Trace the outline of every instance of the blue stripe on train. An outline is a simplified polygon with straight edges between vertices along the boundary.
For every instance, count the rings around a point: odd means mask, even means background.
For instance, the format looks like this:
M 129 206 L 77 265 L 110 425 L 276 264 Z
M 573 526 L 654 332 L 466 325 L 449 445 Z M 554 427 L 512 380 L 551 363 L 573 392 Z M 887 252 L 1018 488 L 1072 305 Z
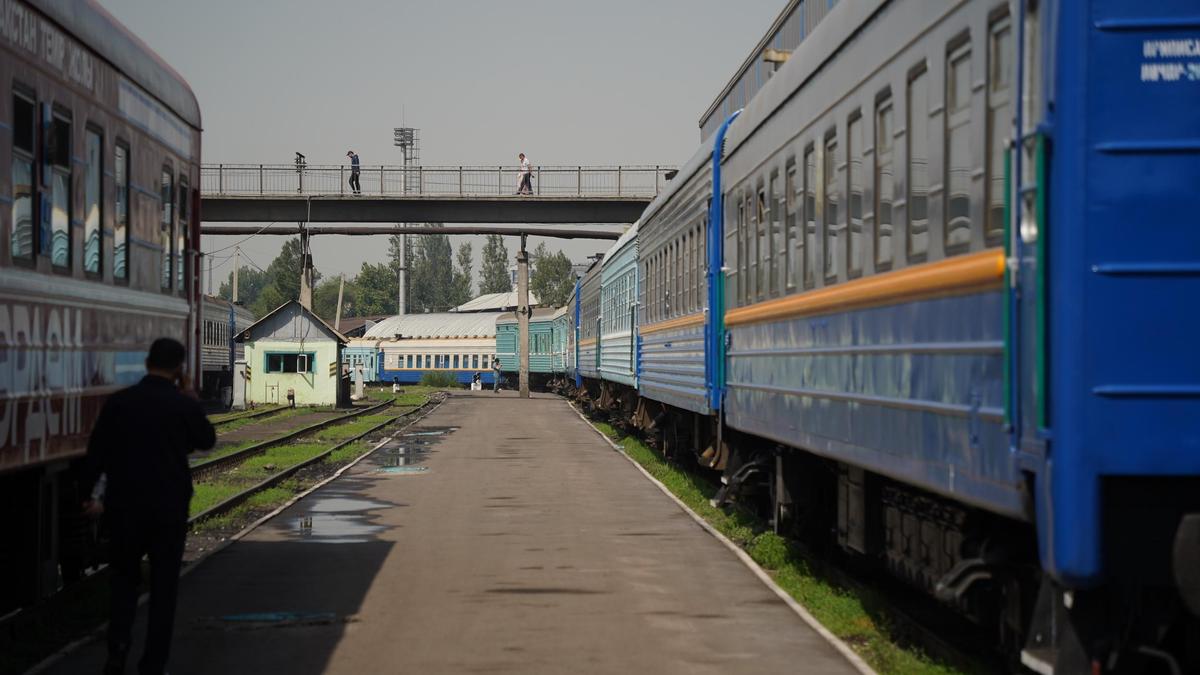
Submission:
M 466 385 L 471 383 L 474 376 L 478 371 L 481 375 L 481 382 L 490 386 L 494 378 L 492 371 L 460 370 L 391 370 L 385 369 L 380 372 L 380 382 L 387 384 L 397 381 L 401 384 L 417 384 L 425 373 L 452 373 L 458 383 Z

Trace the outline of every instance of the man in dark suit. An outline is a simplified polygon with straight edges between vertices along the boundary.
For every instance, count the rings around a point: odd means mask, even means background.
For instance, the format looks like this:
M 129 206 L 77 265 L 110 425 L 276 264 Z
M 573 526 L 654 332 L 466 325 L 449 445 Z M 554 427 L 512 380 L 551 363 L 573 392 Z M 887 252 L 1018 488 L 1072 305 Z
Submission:
M 193 450 L 213 448 L 216 435 L 185 375 L 186 348 L 174 339 L 162 338 L 153 342 L 146 360 L 147 373 L 139 383 L 114 394 L 105 402 L 88 443 L 89 486 L 104 475 L 102 500 L 93 490 L 93 499 L 83 506 L 92 516 L 105 515 L 111 530 L 111 592 L 106 673 L 123 673 L 136 611 L 142 556 L 148 554 L 150 565 L 150 601 L 146 642 L 138 672 L 162 674 L 169 652 L 174 618 L 178 580 L 186 536 L 189 505 L 193 489 L 187 455 Z

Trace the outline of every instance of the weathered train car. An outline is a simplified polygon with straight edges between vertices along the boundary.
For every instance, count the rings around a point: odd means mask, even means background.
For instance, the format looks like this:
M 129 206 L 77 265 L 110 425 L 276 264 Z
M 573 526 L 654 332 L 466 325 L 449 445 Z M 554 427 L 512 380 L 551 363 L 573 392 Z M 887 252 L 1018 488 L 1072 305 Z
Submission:
M 491 364 L 496 352 L 496 312 L 401 315 L 385 319 L 366 331 L 365 338 L 379 341 L 379 382 L 409 384 L 419 382 L 426 372 L 449 373 L 461 384 L 468 385 L 478 373 L 483 383 L 491 384 L 494 380 Z
M 551 308 L 536 308 L 529 319 L 528 338 L 529 369 L 531 386 L 543 386 L 562 369 L 555 370 L 555 330 L 554 321 L 557 311 Z M 519 336 L 519 320 L 513 313 L 505 312 L 496 321 L 496 334 L 495 353 L 500 360 L 502 370 L 511 381 L 515 382 L 520 367 Z
M 598 381 L 599 373 L 600 337 L 600 323 L 601 267 L 602 257 L 599 257 L 587 270 L 580 281 L 578 297 L 579 307 L 577 370 L 581 377 Z
M 200 106 L 185 81 L 93 1 L 65 2 L 5 0 L 0 8 L 0 75 L 6 102 L 0 109 L 0 256 L 0 385 L 4 395 L 0 420 L 0 512 L 24 515 L 11 521 L 0 556 L 0 613 L 54 591 L 63 579 L 77 576 L 85 552 L 74 546 L 82 489 L 71 480 L 71 461 L 83 454 L 90 428 L 108 394 L 139 379 L 148 345 L 157 337 L 170 336 L 189 344 L 191 373 L 200 369 L 198 305 L 200 136 Z
M 602 382 L 621 385 L 626 396 L 631 395 L 636 384 L 636 367 L 635 340 L 637 317 L 638 266 L 637 261 L 638 224 L 634 223 L 614 244 L 605 255 L 601 267 L 601 301 L 602 311 L 600 336 L 599 376 Z M 607 392 L 606 397 L 619 396 L 614 392 Z
M 232 386 L 234 362 L 244 358 L 244 344 L 232 339 L 256 320 L 251 311 L 240 305 L 235 305 L 221 298 L 207 295 L 202 298 L 203 306 L 201 325 L 201 376 L 199 386 L 201 396 L 207 399 L 220 400 L 226 404 L 232 402 L 221 397 L 229 395 L 223 389 Z

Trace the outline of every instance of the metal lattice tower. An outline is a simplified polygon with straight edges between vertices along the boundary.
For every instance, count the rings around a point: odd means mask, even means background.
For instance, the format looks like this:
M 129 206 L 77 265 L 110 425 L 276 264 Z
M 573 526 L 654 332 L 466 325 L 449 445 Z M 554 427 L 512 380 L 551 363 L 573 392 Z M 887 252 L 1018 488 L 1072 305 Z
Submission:
M 403 164 L 405 168 L 403 185 L 405 193 L 414 192 L 420 192 L 419 178 L 420 174 L 409 169 L 420 165 L 420 130 L 415 128 L 403 127 L 394 129 L 394 146 L 401 148 L 403 155 Z

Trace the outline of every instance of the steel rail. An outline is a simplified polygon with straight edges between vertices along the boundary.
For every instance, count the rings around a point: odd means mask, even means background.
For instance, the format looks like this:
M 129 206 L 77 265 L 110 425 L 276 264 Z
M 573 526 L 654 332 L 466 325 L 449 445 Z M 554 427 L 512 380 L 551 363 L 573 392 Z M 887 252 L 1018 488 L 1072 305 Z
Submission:
M 236 414 L 231 416 L 227 416 L 209 421 L 215 427 L 236 421 L 256 418 L 281 412 L 287 408 L 287 406 L 278 406 L 245 414 Z
M 314 456 L 289 467 L 232 496 L 189 518 L 187 523 L 190 527 L 201 521 L 235 508 L 256 493 L 274 486 L 302 469 L 322 461 L 334 452 L 406 417 L 424 411 L 425 415 L 409 421 L 410 425 L 423 418 L 441 403 L 431 397 L 422 405 L 391 418 L 353 437 L 344 440 Z
M 290 441 L 326 427 L 391 405 L 396 399 L 392 398 L 379 404 L 316 423 L 274 438 L 261 441 L 229 454 L 198 462 L 190 466 L 193 477 L 210 473 L 215 470 L 259 453 L 275 445 Z

